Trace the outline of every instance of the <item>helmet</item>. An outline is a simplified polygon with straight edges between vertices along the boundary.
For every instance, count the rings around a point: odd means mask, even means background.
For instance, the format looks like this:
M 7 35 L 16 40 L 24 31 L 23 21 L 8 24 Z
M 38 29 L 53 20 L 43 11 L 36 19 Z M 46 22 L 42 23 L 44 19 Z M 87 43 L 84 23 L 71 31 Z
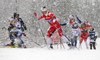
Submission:
M 9 18 L 10 21 L 14 21 L 13 20 L 12 16 L 11 18 Z
M 84 24 L 85 28 L 86 27 L 86 23 L 82 23 L 81 26 L 82 28 Z
M 14 17 L 18 14 L 16 13 L 13 14 L 14 19 L 16 18 Z
M 69 15 L 69 18 L 74 18 L 74 16 L 73 15 Z
M 92 29 L 93 32 L 94 28 L 92 27 L 89 28 Z
M 45 6 L 41 8 L 41 11 L 47 11 L 46 6 Z

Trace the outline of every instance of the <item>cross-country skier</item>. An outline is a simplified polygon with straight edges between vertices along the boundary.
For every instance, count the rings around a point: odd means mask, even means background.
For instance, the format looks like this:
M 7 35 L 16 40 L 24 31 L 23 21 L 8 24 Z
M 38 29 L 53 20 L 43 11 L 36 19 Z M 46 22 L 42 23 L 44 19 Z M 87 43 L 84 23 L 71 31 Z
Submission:
M 76 15 L 77 20 L 74 19 L 74 15 L 69 15 L 69 18 L 67 22 L 63 24 L 59 24 L 62 26 L 64 26 L 70 24 L 72 28 L 71 39 L 71 45 L 74 47 L 78 46 L 77 45 L 77 38 L 79 35 L 80 30 L 78 26 L 78 23 L 82 24 L 81 23 L 81 22 L 77 16 Z
M 9 19 L 10 25 L 9 29 L 8 27 L 9 35 L 11 41 L 10 45 L 14 45 L 14 40 L 13 36 L 10 32 L 11 30 L 17 28 L 15 27 L 20 26 L 20 23 L 12 17 Z
M 81 29 L 80 39 L 79 44 L 79 49 L 81 46 L 81 44 L 84 39 L 86 46 L 87 50 L 88 48 L 87 39 L 89 35 L 88 30 L 89 27 L 92 27 L 88 22 L 87 20 L 85 24 L 85 21 L 82 25 L 81 23 L 81 26 L 78 27 Z
M 97 36 L 95 36 L 95 31 L 93 27 L 91 27 L 89 32 L 90 42 L 90 48 L 92 51 L 92 47 L 96 50 L 95 44 L 96 42 Z
M 22 33 L 25 37 L 27 35 L 23 33 L 25 32 L 21 30 L 21 26 L 20 22 L 16 20 L 12 17 L 9 19 L 10 25 L 11 23 L 14 27 L 10 29 L 9 34 L 11 42 L 12 43 L 6 45 L 14 45 L 14 36 L 18 37 L 21 41 L 23 45 L 23 41 L 21 39 Z M 24 44 L 23 47 L 25 47 Z
M 50 38 L 55 31 L 56 31 L 60 34 L 59 35 L 68 45 L 69 47 L 71 45 L 67 38 L 62 34 L 62 29 L 55 16 L 53 16 L 55 15 L 50 12 L 47 12 L 47 11 L 46 7 L 42 7 L 41 9 L 42 15 L 37 19 L 39 20 L 43 18 L 50 24 L 50 27 L 48 31 L 47 30 L 47 35 L 46 35 L 48 43 L 49 45 L 50 43 L 50 48 L 54 49 L 53 48 L 52 43 Z

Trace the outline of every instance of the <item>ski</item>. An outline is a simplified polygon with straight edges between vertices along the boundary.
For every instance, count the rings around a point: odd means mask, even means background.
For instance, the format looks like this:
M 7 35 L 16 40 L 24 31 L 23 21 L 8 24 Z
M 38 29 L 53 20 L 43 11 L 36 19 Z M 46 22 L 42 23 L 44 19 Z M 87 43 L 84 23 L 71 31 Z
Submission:
M 39 44 L 37 42 L 33 41 L 34 40 L 26 36 L 26 38 L 30 39 L 31 40 L 37 45 L 42 48 L 45 48 L 43 47 Z
M 7 47 L 18 48 L 23 48 L 18 46 L 17 46 L 5 45 L 0 45 L 0 46 Z
M 80 49 L 76 47 L 72 47 L 67 50 L 76 50 L 76 49 L 80 51 Z

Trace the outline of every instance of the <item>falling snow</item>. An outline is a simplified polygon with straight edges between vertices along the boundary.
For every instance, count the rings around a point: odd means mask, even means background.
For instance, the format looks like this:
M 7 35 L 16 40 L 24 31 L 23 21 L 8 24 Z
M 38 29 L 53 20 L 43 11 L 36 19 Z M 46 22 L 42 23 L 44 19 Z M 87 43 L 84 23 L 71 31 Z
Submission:
M 41 44 L 45 44 L 44 38 L 46 34 L 47 29 L 49 28 L 49 24 L 43 19 L 41 21 L 37 21 L 34 15 L 33 14 L 35 11 L 40 17 L 41 13 L 40 9 L 42 6 L 46 6 L 48 10 L 49 11 L 51 12 L 56 16 L 59 23 L 63 23 L 67 22 L 68 18 L 68 16 L 72 14 L 74 15 L 78 15 L 81 20 L 84 21 L 87 19 L 90 23 L 95 29 L 97 31 L 99 38 L 100 36 L 100 25 L 97 24 L 100 24 L 100 1 L 98 0 L 0 0 L 0 41 L 1 41 L 8 37 L 7 30 L 2 30 L 2 27 L 6 27 L 6 29 L 9 25 L 9 22 L 8 21 L 9 17 L 12 17 L 14 12 L 15 12 L 19 13 L 21 18 L 22 18 L 25 23 L 27 27 L 27 31 L 24 32 L 26 33 L 28 37 Z M 68 36 L 69 38 L 71 35 L 71 28 L 68 26 L 64 26 L 66 27 L 62 27 L 64 35 Z M 24 42 L 31 41 L 30 39 L 23 37 Z M 33 45 L 32 46 L 35 44 L 33 43 L 32 43 Z M 25 44 L 28 45 L 28 43 Z M 40 31 L 42 30 L 43 32 Z M 44 37 L 43 35 L 44 33 Z

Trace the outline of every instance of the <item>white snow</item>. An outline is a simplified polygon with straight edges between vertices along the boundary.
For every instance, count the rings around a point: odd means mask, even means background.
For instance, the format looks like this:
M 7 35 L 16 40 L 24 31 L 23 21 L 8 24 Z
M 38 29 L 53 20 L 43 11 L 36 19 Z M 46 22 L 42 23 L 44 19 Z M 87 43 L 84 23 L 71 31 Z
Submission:
M 82 48 L 80 51 L 76 49 L 74 50 L 62 49 L 61 50 L 59 46 L 59 49 L 55 49 L 51 50 L 53 49 L 43 48 L 29 48 L 25 49 L 15 48 L 0 48 L 0 60 L 100 60 L 100 38 L 98 38 L 97 41 L 97 46 L 96 44 L 97 50 L 90 50 L 85 48 L 84 42 L 83 41 Z

